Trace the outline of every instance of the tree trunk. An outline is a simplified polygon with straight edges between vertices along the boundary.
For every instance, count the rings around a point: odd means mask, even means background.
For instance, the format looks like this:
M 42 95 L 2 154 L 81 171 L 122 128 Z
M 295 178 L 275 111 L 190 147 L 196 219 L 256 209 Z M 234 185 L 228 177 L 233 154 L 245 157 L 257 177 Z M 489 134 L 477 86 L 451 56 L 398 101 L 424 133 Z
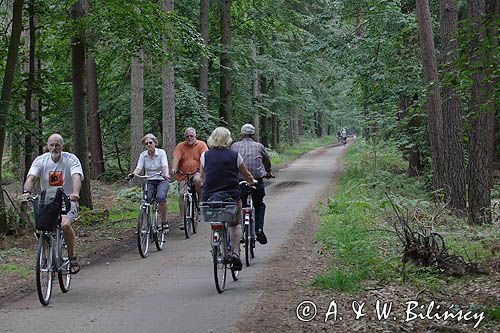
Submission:
M 12 88 L 17 62 L 20 39 L 22 28 L 22 20 L 23 0 L 14 0 L 13 5 L 12 18 L 12 30 L 7 54 L 7 58 L 4 75 L 2 83 L 2 88 L 0 100 L 0 233 L 7 233 L 7 220 L 6 209 L 3 192 L 2 179 L 2 165 L 5 142 L 6 128 L 6 118 L 10 105 L 12 92 Z
M 277 150 L 279 142 L 279 130 L 277 112 L 276 112 L 274 103 L 270 105 L 270 109 L 272 110 L 271 115 L 271 140 L 270 144 L 272 147 L 272 149 Z M 273 100 L 275 96 L 276 93 L 275 84 L 274 78 L 272 78 L 269 84 L 269 93 L 267 94 L 271 95 L 271 100 Z
M 85 49 L 82 35 L 77 35 L 71 38 L 72 70 L 72 89 L 73 111 L 74 145 L 74 149 L 75 155 L 79 158 L 84 174 L 84 178 L 81 185 L 80 198 L 80 204 L 92 208 L 92 202 L 90 184 L 90 176 L 88 158 L 88 145 L 87 122 L 87 117 L 85 101 L 86 100 L 85 81 Z M 77 20 L 85 15 L 84 6 L 84 1 L 78 1 L 71 7 L 71 19 Z
M 257 111 L 261 115 L 258 119 L 260 130 L 261 128 L 260 137 L 260 141 L 264 146 L 269 146 L 269 119 L 267 113 L 261 113 Z M 260 83 L 260 98 L 261 98 L 260 102 L 262 102 L 262 96 L 267 95 L 268 92 L 267 77 L 263 74 L 257 76 Z M 257 90 L 257 94 L 259 94 L 259 89 L 258 84 L 256 88 Z M 255 120 L 255 113 L 254 118 Z
M 452 84 L 449 80 L 442 80 L 441 91 L 443 122 L 443 165 L 444 187 L 447 199 L 449 202 L 449 208 L 461 211 L 466 208 L 466 176 L 464 164 L 463 140 L 462 111 L 460 103 L 460 98 L 454 90 Z M 441 54 L 441 62 L 444 73 L 455 73 L 455 64 L 458 54 L 458 9 L 454 0 L 440 0 L 440 31 L 442 47 Z
M 277 150 L 279 142 L 279 130 L 278 121 L 277 117 L 276 112 L 273 112 L 271 117 L 272 131 L 272 135 L 271 144 L 273 149 L 276 150 Z
M 223 49 L 220 56 L 220 103 L 219 112 L 220 124 L 224 126 L 231 124 L 232 116 L 232 104 L 231 100 L 232 88 L 231 74 L 232 66 L 232 62 L 230 53 L 231 41 L 231 0 L 219 0 L 220 4 L 220 31 L 221 37 L 220 39 Z
M 98 88 L 96 62 L 93 57 L 89 56 L 86 66 L 87 70 L 87 83 L 89 107 L 89 111 L 90 115 L 89 120 L 90 135 L 89 139 L 92 171 L 92 177 L 95 179 L 99 177 L 105 170 L 102 145 L 102 141 L 100 121 L 98 97 Z
M 175 110 L 175 103 L 174 99 L 175 95 L 174 87 L 175 81 L 175 76 L 174 69 L 170 61 L 167 61 L 164 65 L 162 72 L 162 129 L 163 147 L 166 151 L 169 162 L 170 163 L 176 143 Z M 174 0 L 162 0 L 162 9 L 166 12 L 170 12 L 174 10 Z M 168 39 L 173 39 L 173 33 L 170 27 L 166 27 L 166 34 Z M 165 47 L 167 47 L 165 43 Z
M 300 109 L 298 106 L 294 106 L 293 109 L 292 122 L 293 120 L 293 133 L 294 133 L 292 142 L 297 143 L 299 143 L 300 139 Z
M 472 81 L 471 96 L 469 101 L 470 125 L 468 183 L 469 223 L 474 224 L 490 223 L 492 219 L 491 210 L 492 167 L 491 163 L 492 159 L 489 155 L 492 150 L 489 146 L 493 144 L 490 127 L 493 126 L 494 112 L 488 99 L 492 86 L 487 81 L 488 70 L 487 65 L 487 53 L 479 46 L 486 33 L 482 22 L 485 17 L 486 8 L 484 0 L 468 0 L 467 15 L 471 25 L 473 39 L 469 42 L 470 50 Z
M 493 41 L 498 41 L 497 37 L 498 29 L 496 23 L 499 18 L 500 10 L 499 5 L 497 0 L 490 0 L 487 2 L 487 6 L 489 25 L 489 29 L 488 33 L 490 37 Z M 493 127 L 493 144 L 494 150 L 492 154 L 493 162 L 491 163 L 500 163 L 500 112 L 496 111 L 495 119 L 495 123 Z M 492 109 L 497 111 L 498 105 L 497 100 L 491 99 L 493 105 Z M 495 82 L 498 86 L 498 78 Z
M 252 69 L 252 95 L 253 117 L 253 124 L 255 128 L 255 139 L 260 142 L 261 137 L 260 134 L 260 118 L 259 105 L 258 107 L 259 101 L 259 76 L 257 68 L 254 66 Z M 255 33 L 253 33 L 252 38 L 250 42 L 251 54 L 251 58 L 255 64 L 257 60 L 257 56 L 256 39 Z
M 36 118 L 37 116 L 38 130 L 38 137 L 41 138 L 43 137 L 43 106 L 41 98 L 37 98 L 37 113 Z M 37 81 L 41 83 L 41 71 L 42 67 L 40 58 L 37 61 Z M 42 155 L 44 151 L 44 144 L 45 144 L 42 139 L 37 141 L 38 149 L 38 154 L 36 155 Z
M 418 21 L 420 42 L 421 48 L 424 77 L 425 81 L 429 88 L 425 105 L 428 116 L 428 124 L 432 163 L 433 177 L 433 186 L 435 190 L 443 188 L 443 170 L 442 165 L 443 151 L 442 147 L 443 127 L 443 122 L 440 107 L 440 102 L 437 72 L 434 43 L 433 38 L 431 21 L 428 0 L 416 0 L 416 8 Z
M 30 0 L 28 4 L 29 21 L 28 40 L 28 73 L 26 93 L 24 106 L 25 118 L 28 124 L 31 124 L 36 118 L 33 110 L 36 109 L 36 103 L 33 103 L 33 93 L 36 71 L 35 45 L 36 39 L 34 4 L 34 0 Z M 34 133 L 35 129 L 32 131 L 31 127 L 24 137 L 24 147 L 23 162 L 20 169 L 22 173 L 21 181 L 24 184 L 28 170 L 34 158 L 34 146 L 36 142 Z
M 208 86 L 209 64 L 208 58 L 206 55 L 202 55 L 200 63 L 199 74 L 199 90 L 201 97 L 201 101 L 204 113 L 208 112 Z M 209 0 L 200 0 L 200 33 L 204 43 L 205 47 L 208 48 L 209 42 Z
M 139 156 L 143 149 L 141 140 L 144 135 L 143 121 L 144 113 L 143 97 L 144 93 L 144 67 L 143 69 L 144 54 L 142 50 L 137 52 L 137 57 L 133 57 L 131 61 L 131 120 L 130 125 L 131 131 L 130 154 L 130 170 L 132 170 L 136 167 Z

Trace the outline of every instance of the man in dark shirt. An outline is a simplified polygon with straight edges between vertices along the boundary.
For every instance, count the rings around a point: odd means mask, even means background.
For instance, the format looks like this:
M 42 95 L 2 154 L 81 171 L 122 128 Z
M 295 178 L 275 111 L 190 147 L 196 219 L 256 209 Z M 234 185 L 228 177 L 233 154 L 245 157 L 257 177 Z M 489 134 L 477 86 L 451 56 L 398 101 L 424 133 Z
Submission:
M 262 201 L 265 195 L 265 191 L 263 177 L 272 178 L 271 166 L 271 162 L 268 154 L 264 146 L 255 140 L 255 127 L 250 124 L 244 124 L 241 129 L 241 140 L 232 144 L 231 149 L 239 153 L 243 158 L 244 163 L 252 175 L 257 181 L 256 189 L 252 195 L 252 198 L 255 210 L 255 225 L 257 241 L 262 244 L 267 244 L 267 238 L 263 230 L 266 204 Z M 242 199 L 244 206 L 246 202 L 246 195 L 242 192 Z

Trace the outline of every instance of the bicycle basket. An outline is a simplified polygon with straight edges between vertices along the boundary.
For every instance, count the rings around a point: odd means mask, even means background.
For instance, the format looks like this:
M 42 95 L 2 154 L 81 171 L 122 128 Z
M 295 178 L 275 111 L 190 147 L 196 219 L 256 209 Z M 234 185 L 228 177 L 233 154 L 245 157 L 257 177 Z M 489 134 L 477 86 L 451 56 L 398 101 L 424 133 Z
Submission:
M 204 222 L 230 222 L 234 221 L 238 210 L 238 205 L 233 202 L 214 201 L 212 202 L 205 202 L 201 203 L 200 208 Z
M 54 230 L 59 220 L 63 203 L 65 207 L 70 207 L 69 201 L 62 188 L 48 188 L 47 190 L 43 190 L 36 198 L 33 203 L 35 226 L 36 230 L 46 231 L 50 231 Z

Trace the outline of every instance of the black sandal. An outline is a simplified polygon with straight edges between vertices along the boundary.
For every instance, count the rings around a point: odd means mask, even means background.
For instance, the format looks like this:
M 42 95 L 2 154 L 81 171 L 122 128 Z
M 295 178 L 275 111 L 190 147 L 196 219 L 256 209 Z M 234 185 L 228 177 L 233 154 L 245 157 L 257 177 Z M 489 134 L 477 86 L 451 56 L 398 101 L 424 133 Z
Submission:
M 166 234 L 168 234 L 170 232 L 170 228 L 168 223 L 166 222 L 162 222 L 161 229 L 162 232 Z
M 71 257 L 69 258 L 70 264 L 70 274 L 77 274 L 80 270 L 81 267 L 80 266 L 79 259 L 75 256 L 76 257 Z

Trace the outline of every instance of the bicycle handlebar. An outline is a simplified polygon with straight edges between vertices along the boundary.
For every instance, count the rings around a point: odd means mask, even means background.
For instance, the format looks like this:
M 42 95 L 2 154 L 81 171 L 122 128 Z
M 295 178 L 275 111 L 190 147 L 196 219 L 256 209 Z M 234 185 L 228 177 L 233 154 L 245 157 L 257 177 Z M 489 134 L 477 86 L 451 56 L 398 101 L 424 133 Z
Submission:
M 158 173 L 151 175 L 139 175 L 131 173 L 127 179 L 130 180 L 136 177 L 140 178 L 144 178 L 146 179 L 158 176 L 159 176 L 163 177 L 161 178 L 168 179 L 160 173 Z
M 245 185 L 249 188 L 254 189 L 252 190 L 256 190 L 256 187 L 252 185 L 249 185 L 248 182 L 243 180 L 244 181 L 239 182 L 239 185 Z

